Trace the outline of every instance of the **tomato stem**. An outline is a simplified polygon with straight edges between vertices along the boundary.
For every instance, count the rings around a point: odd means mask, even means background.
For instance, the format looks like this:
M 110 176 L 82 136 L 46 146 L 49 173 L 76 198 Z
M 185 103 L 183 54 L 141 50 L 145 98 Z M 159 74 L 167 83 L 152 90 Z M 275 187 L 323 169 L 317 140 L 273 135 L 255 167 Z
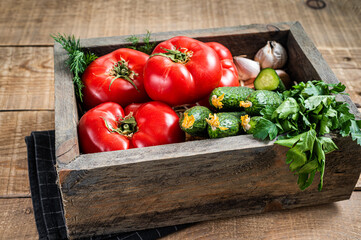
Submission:
M 185 48 L 167 49 L 162 47 L 160 48 L 166 51 L 165 53 L 156 53 L 151 55 L 150 57 L 157 56 L 163 56 L 168 58 L 174 62 L 179 63 L 185 64 L 189 62 L 191 57 L 193 56 L 193 51 L 187 51 L 189 50 Z
M 135 119 L 132 115 L 132 113 L 130 113 L 130 114 L 123 118 L 120 118 L 117 122 L 117 128 L 115 128 L 109 124 L 107 120 L 102 117 L 101 118 L 103 119 L 108 131 L 112 133 L 115 132 L 121 135 L 128 137 L 132 137 L 134 133 L 136 133 L 138 130 L 137 123 Z
M 138 74 L 130 69 L 129 68 L 129 62 L 128 62 L 121 58 L 121 60 L 114 64 L 113 68 L 109 71 L 109 75 L 114 77 L 109 85 L 109 92 L 111 86 L 115 80 L 120 78 L 125 80 L 132 84 L 137 91 L 139 92 L 139 90 L 135 84 L 133 80 L 134 80 L 134 77 L 138 76 Z

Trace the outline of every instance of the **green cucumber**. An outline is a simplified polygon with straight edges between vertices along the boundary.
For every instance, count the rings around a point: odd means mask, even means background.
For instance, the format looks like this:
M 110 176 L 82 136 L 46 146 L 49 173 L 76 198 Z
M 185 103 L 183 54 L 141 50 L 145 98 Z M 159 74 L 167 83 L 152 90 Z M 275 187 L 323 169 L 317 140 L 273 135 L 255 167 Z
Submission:
M 236 117 L 237 117 L 237 118 L 239 122 L 240 125 L 242 123 L 241 118 L 241 117 L 246 115 L 248 114 L 244 111 L 239 111 L 241 112 L 227 112 L 227 113 L 232 115 Z M 238 134 L 244 134 L 245 132 L 243 128 L 241 127 L 239 127 L 239 131 Z
M 241 116 L 247 115 L 248 114 L 244 111 L 239 111 L 241 112 L 227 112 L 227 113 L 232 115 L 236 117 L 240 120 Z
M 277 107 L 282 103 L 282 99 L 280 95 L 278 93 L 266 90 L 256 90 L 256 91 L 252 93 L 247 97 L 246 101 L 240 104 L 241 105 L 245 106 L 245 112 L 250 115 L 253 116 L 259 116 L 262 109 L 266 108 L 267 107 Z
M 202 106 L 196 106 L 186 110 L 182 116 L 179 121 L 179 124 L 182 130 L 192 136 L 196 136 L 203 137 L 207 136 L 207 123 L 205 119 L 207 119 L 212 112 L 207 108 Z
M 239 121 L 237 117 L 231 114 L 224 112 L 222 113 L 218 113 L 211 116 L 207 119 L 208 127 L 208 134 L 210 138 L 220 138 L 237 135 L 239 132 Z
M 282 81 L 279 77 L 275 70 L 271 68 L 264 68 L 266 69 L 262 69 L 256 78 L 254 82 L 254 86 L 256 90 L 268 90 L 272 91 L 275 90 L 284 91 L 285 87 Z
M 247 97 L 249 95 L 254 91 L 253 89 L 246 87 L 220 87 L 215 89 L 214 89 L 210 95 L 209 102 L 211 106 L 212 107 L 218 111 L 223 111 L 221 112 L 230 111 L 240 111 L 244 110 L 243 108 L 239 106 L 239 101 L 244 101 Z

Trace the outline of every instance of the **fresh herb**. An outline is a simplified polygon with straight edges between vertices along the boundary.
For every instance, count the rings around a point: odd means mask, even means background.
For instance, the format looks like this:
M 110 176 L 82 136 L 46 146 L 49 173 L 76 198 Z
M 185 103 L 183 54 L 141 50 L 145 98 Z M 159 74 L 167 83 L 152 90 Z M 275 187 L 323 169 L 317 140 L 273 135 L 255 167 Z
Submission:
M 254 137 L 258 139 L 265 140 L 266 138 L 273 139 L 276 137 L 277 137 L 278 132 L 278 128 L 277 127 L 274 123 L 269 120 L 265 118 L 260 118 L 257 122 L 256 126 L 257 126 L 255 130 L 256 130 L 253 134 Z
M 337 149 L 337 147 L 330 137 L 324 135 L 337 130 L 343 137 L 349 136 L 361 146 L 361 121 L 355 119 L 355 116 L 351 113 L 347 103 L 337 102 L 333 94 L 342 94 L 346 87 L 341 84 L 328 84 L 321 81 L 314 80 L 296 85 L 290 90 L 284 92 L 283 95 L 284 100 L 280 106 L 271 108 L 263 109 L 261 112 L 262 117 L 258 121 L 253 133 L 254 137 L 263 140 L 267 138 L 271 140 L 275 139 L 278 134 L 281 135 L 275 143 L 290 148 L 286 155 L 286 162 L 289 166 L 291 171 L 298 175 L 298 184 L 301 190 L 303 190 L 310 186 L 315 176 L 316 172 L 320 172 L 320 182 L 318 188 L 321 192 L 323 185 L 323 179 L 325 168 L 325 155 Z
M 156 44 L 156 42 L 150 42 L 151 38 L 151 34 L 148 30 L 146 34 L 142 39 L 142 44 L 139 43 L 140 40 L 139 37 L 138 37 L 134 35 L 126 39 L 126 40 L 131 42 L 133 44 L 130 46 L 127 47 L 129 48 L 143 52 L 149 55 L 151 54 Z
M 79 98 L 82 103 L 82 99 L 83 95 L 82 90 L 84 85 L 81 79 L 81 76 L 85 70 L 88 65 L 98 57 L 94 53 L 84 52 L 81 48 L 80 44 L 79 39 L 76 40 L 74 36 L 68 36 L 59 34 L 57 35 L 50 35 L 54 40 L 62 45 L 63 49 L 68 52 L 68 58 L 66 62 L 70 69 L 73 74 L 73 81 L 75 88 L 75 93 Z

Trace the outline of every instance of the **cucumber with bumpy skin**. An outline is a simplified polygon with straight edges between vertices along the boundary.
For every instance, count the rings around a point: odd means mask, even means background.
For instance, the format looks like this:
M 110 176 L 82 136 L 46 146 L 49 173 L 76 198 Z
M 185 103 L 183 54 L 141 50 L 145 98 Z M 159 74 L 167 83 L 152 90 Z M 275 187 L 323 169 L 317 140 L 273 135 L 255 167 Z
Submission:
M 236 117 L 237 117 L 238 120 L 240 124 L 242 123 L 241 118 L 242 120 L 242 116 L 244 116 L 248 114 L 244 111 L 239 111 L 241 112 L 227 112 L 227 113 L 232 115 Z M 239 131 L 238 134 L 244 134 L 245 132 L 243 128 L 241 127 L 239 127 Z
M 230 111 L 240 111 L 244 110 L 243 108 L 239 106 L 239 101 L 244 101 L 247 97 L 249 95 L 254 91 L 253 89 L 246 87 L 220 87 L 215 89 L 214 89 L 210 95 L 209 102 L 211 106 L 212 107 L 218 111 L 223 111 L 221 112 Z
M 275 90 L 284 91 L 285 87 L 282 81 L 279 77 L 275 70 L 271 68 L 264 68 L 266 69 L 262 69 L 256 78 L 254 82 L 254 86 L 256 90 L 268 90 L 272 91 Z
M 238 112 L 227 112 L 227 113 L 232 115 L 238 118 L 238 119 L 242 118 L 240 117 L 243 116 L 247 114 L 245 111 L 240 111 Z
M 180 126 L 183 131 L 193 136 L 203 137 L 207 136 L 207 123 L 205 119 L 207 119 L 212 112 L 207 108 L 202 106 L 195 106 L 185 111 L 181 118 L 180 117 L 179 124 Z
M 208 134 L 210 138 L 219 138 L 238 135 L 239 131 L 239 122 L 238 118 L 231 114 L 224 112 L 223 113 L 219 113 L 208 116 L 210 117 L 206 120 L 208 124 Z
M 245 108 L 246 113 L 252 116 L 259 116 L 261 110 L 267 107 L 277 107 L 282 103 L 282 99 L 280 95 L 278 93 L 266 90 L 256 90 L 256 91 L 252 93 L 247 97 L 246 101 L 240 102 L 240 106 L 244 106 Z

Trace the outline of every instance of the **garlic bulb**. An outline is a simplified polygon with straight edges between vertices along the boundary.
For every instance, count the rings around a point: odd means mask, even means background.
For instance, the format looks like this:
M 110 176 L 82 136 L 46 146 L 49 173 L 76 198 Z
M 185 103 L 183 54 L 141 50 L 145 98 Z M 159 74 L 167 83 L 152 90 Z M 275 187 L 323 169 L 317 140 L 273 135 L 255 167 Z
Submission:
M 291 88 L 291 87 L 293 84 L 288 74 L 283 70 L 278 69 L 276 70 L 275 70 L 277 74 L 282 81 L 286 88 L 287 89 Z
M 236 56 L 235 58 L 234 56 L 234 62 L 237 68 L 238 73 L 239 77 L 239 80 L 243 81 L 246 80 L 253 78 L 256 78 L 260 71 L 260 64 L 257 62 L 250 59 L 245 58 L 240 56 Z
M 269 68 L 278 69 L 284 67 L 285 64 L 287 60 L 287 53 L 285 49 L 282 45 L 275 41 L 267 41 L 267 42 L 266 46 L 265 46 L 259 50 L 255 56 L 254 60 L 260 63 L 260 64 L 262 68 Z

